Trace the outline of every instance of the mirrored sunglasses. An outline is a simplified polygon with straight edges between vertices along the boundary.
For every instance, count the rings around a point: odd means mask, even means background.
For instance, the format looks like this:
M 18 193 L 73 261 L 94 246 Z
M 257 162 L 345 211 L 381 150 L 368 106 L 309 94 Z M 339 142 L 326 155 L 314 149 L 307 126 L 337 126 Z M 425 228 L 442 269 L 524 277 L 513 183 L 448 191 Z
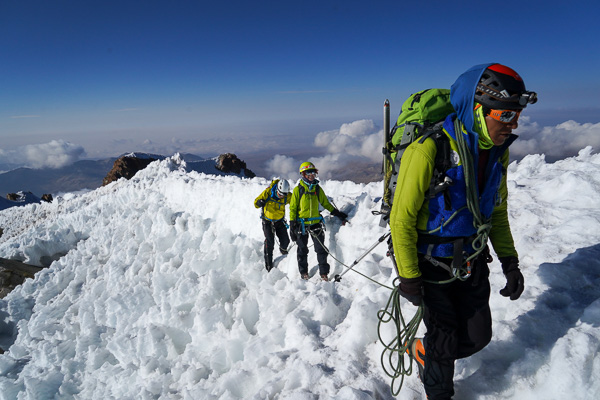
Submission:
M 511 110 L 499 110 L 491 109 L 489 115 L 492 118 L 503 123 L 510 123 L 518 119 L 520 115 L 521 111 Z

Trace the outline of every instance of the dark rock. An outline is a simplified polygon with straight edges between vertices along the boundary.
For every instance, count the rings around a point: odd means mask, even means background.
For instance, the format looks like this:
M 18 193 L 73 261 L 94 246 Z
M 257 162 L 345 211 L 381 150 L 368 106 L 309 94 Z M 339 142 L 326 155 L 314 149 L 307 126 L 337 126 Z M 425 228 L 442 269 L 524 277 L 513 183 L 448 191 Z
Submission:
M 11 270 L 0 267 L 0 299 L 5 297 L 9 293 L 16 287 L 22 284 L 26 278 L 26 277 L 21 274 L 11 271 Z
M 226 173 L 240 174 L 243 170 L 244 176 L 251 178 L 256 176 L 252 171 L 246 168 L 246 163 L 238 158 L 235 154 L 231 153 L 226 153 L 220 155 L 217 160 L 216 167 L 219 170 Z
M 117 159 L 114 163 L 113 167 L 106 176 L 103 181 L 103 186 L 108 184 L 121 178 L 131 179 L 137 172 L 147 167 L 152 162 L 157 160 L 154 158 L 141 158 L 126 156 L 124 156 Z
M 43 194 L 41 198 L 41 200 L 47 202 L 51 203 L 53 200 L 53 196 L 50 194 Z

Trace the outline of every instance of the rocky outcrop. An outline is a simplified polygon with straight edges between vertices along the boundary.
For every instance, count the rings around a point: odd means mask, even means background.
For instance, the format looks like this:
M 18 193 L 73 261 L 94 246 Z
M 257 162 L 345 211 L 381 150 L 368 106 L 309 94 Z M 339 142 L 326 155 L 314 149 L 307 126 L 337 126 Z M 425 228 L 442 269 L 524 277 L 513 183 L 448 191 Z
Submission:
M 6 199 L 17 202 L 27 202 L 27 203 L 40 201 L 51 202 L 54 200 L 51 194 L 43 194 L 39 200 L 32 192 L 20 192 L 18 193 L 9 193 L 6 195 Z
M 247 169 L 245 161 L 239 159 L 235 154 L 231 153 L 226 153 L 221 155 L 217 158 L 216 167 L 220 171 L 227 173 L 232 173 L 239 174 L 243 172 L 244 176 L 251 178 L 256 176 L 251 170 Z
M 16 287 L 22 284 L 25 280 L 25 276 L 19 274 L 7 269 L 0 267 L 0 299 L 2 299 Z
M 128 156 L 124 156 L 117 159 L 114 163 L 112 168 L 103 180 L 103 186 L 108 184 L 121 178 L 131 179 L 137 172 L 145 168 L 152 162 L 158 160 L 155 158 L 141 158 Z
M 33 278 L 35 274 L 43 268 L 23 263 L 19 261 L 0 258 L 0 298 L 4 298 L 9 293 L 17 286 L 22 284 L 26 278 Z

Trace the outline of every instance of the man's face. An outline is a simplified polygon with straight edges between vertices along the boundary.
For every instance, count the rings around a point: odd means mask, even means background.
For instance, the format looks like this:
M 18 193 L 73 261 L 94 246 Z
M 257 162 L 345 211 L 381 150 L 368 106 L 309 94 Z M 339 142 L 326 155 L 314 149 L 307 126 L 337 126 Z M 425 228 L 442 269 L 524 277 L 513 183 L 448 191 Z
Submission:
M 303 176 L 310 182 L 312 182 L 315 180 L 316 176 L 316 171 L 312 171 L 308 172 L 303 172 Z
M 489 115 L 485 117 L 489 135 L 491 139 L 495 146 L 501 146 L 506 140 L 512 132 L 512 131 L 518 127 L 518 117 L 507 123 L 498 121 Z

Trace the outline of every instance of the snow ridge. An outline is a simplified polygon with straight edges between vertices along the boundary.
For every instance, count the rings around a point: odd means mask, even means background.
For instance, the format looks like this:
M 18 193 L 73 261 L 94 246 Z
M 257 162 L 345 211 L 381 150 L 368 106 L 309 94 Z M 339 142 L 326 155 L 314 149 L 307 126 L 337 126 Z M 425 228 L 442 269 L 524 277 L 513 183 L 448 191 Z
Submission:
M 43 258 L 57 261 L 0 301 L 0 346 L 7 351 L 0 358 L 0 399 L 82 398 L 89 399 L 247 399 L 282 398 L 391 399 L 389 380 L 379 364 L 382 347 L 377 338 L 377 311 L 385 306 L 390 290 L 349 271 L 340 283 L 299 280 L 294 248 L 269 274 L 264 270 L 259 212 L 252 206 L 255 198 L 269 182 L 265 179 L 210 175 L 186 170 L 185 163 L 177 155 L 151 164 L 129 181 L 121 180 L 91 192 L 65 195 L 47 204 L 36 204 L 0 211 L 0 225 L 6 231 L 0 242 L 0 255 L 40 266 Z M 510 218 L 527 286 L 522 298 L 513 302 L 497 294 L 505 283 L 498 262 L 491 264 L 492 308 L 495 329 L 492 344 L 474 356 L 456 363 L 456 398 L 477 399 L 508 398 L 559 398 L 588 399 L 600 397 L 600 333 L 597 326 L 600 315 L 600 155 L 592 155 L 589 147 L 575 157 L 547 165 L 542 156 L 529 156 L 509 167 Z M 350 224 L 342 226 L 325 211 L 326 244 L 337 259 L 349 265 L 386 232 L 371 211 L 379 208 L 382 183 L 359 184 L 326 180 L 322 185 L 326 194 L 350 216 Z M 395 275 L 382 244 L 354 268 L 389 287 Z M 418 399 L 425 397 L 417 376 L 406 379 L 401 398 Z M 333 276 L 345 268 L 329 257 Z M 410 317 L 415 307 L 404 305 L 403 312 Z M 308 265 L 317 265 L 311 249 Z

